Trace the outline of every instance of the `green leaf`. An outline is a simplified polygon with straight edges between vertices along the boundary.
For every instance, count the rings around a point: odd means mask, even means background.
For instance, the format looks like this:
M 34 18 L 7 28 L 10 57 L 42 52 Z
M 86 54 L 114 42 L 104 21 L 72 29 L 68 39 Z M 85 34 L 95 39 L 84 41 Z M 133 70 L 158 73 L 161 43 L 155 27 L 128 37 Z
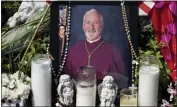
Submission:
M 35 53 L 36 51 L 33 45 L 29 48 L 31 49 L 31 53 Z
M 145 55 L 149 55 L 153 54 L 153 52 L 148 50 L 148 51 L 145 52 Z
M 160 59 L 157 59 L 159 65 L 159 69 L 160 67 L 162 70 L 163 66 L 162 63 Z
M 41 45 L 41 49 L 47 50 L 46 49 L 47 45 L 44 43 L 42 44 Z

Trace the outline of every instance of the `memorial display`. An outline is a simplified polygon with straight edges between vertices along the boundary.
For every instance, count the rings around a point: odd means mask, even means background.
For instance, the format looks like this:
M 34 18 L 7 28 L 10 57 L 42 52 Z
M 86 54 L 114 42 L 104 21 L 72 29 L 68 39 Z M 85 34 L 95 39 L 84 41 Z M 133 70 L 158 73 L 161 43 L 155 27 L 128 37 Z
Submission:
M 15 2 L 2 1 L 2 7 L 3 13 L 2 17 L 1 42 L 1 48 L 2 92 L 2 96 L 1 100 L 2 106 L 53 106 L 69 107 L 82 106 L 110 107 L 129 106 L 177 106 L 177 99 L 176 56 L 176 16 L 175 12 L 177 3 L 173 1 L 164 1 L 138 2 L 134 1 L 130 2 L 126 1 L 108 1 L 100 2 L 92 1 L 88 2 L 64 1 L 48 1 L 44 2 L 26 1 L 13 1 Z M 142 13 L 150 17 L 137 15 L 142 15 Z

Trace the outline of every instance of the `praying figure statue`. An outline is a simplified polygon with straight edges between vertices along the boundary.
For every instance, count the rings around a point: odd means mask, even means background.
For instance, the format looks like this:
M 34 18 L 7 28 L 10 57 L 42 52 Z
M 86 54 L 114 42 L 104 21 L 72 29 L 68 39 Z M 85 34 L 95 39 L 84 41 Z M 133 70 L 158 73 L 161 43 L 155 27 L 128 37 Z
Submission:
M 115 106 L 114 103 L 117 93 L 118 89 L 118 87 L 116 83 L 114 83 L 114 80 L 112 76 L 106 76 L 103 78 L 103 82 L 99 85 L 98 86 L 98 92 L 100 100 L 100 102 L 101 102 L 99 106 L 102 107 L 109 107 L 107 106 L 111 107 Z
M 59 103 L 55 104 L 58 106 L 64 106 L 62 105 L 66 106 L 71 105 L 73 102 L 73 97 L 74 93 L 73 86 L 73 82 L 70 77 L 69 75 L 64 74 L 62 75 L 61 76 L 59 80 L 59 84 L 57 90 L 59 97 Z

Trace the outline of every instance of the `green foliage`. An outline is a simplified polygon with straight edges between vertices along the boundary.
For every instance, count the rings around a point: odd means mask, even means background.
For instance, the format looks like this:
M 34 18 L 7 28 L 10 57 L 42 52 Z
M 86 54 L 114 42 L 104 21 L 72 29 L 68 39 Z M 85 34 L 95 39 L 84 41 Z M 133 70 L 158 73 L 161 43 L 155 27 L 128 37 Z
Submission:
M 2 7 L 0 8 L 10 9 L 12 11 L 17 11 L 21 3 L 21 1 L 14 1 L 16 2 L 8 1 L 2 1 Z
M 21 24 L 17 26 L 14 28 L 10 29 L 6 26 L 2 26 L 3 29 L 1 29 L 2 33 L 1 32 L 2 36 L 1 41 L 3 42 L 1 43 L 2 49 L 2 60 L 1 58 L 2 66 L 2 72 L 8 72 L 13 73 L 19 70 L 29 76 L 30 76 L 31 72 L 31 61 L 34 55 L 38 53 L 46 53 L 49 42 L 49 28 L 50 18 L 50 14 L 49 9 L 43 20 L 34 39 L 31 44 L 30 47 L 25 56 L 24 55 L 24 51 L 25 53 L 26 48 L 30 42 L 32 37 L 33 36 L 36 29 L 36 27 L 39 23 L 41 19 L 45 9 L 42 11 L 40 10 L 35 12 L 32 17 L 33 18 L 29 18 L 24 24 Z M 22 63 L 21 60 L 23 56 L 24 56 L 24 59 Z M 10 10 L 12 9 L 11 7 Z
M 17 66 L 21 66 L 21 71 L 22 71 L 26 74 L 30 75 L 29 72 L 30 74 L 31 68 L 31 61 L 35 54 L 36 55 L 37 53 L 41 53 L 45 54 L 47 50 L 47 48 L 49 41 L 49 35 L 43 35 L 45 36 L 39 35 L 38 34 L 38 38 L 35 38 L 35 39 L 32 43 L 28 52 L 24 57 L 24 61 L 20 64 L 22 65 L 17 64 L 19 65 Z

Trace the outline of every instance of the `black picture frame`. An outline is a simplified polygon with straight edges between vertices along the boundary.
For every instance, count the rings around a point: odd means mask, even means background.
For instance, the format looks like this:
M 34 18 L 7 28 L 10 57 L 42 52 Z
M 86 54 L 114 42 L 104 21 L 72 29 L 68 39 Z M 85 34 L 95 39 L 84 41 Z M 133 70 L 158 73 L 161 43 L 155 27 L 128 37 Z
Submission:
M 66 1 L 61 1 L 59 2 L 52 2 L 50 13 L 51 13 L 50 28 L 50 54 L 53 56 L 54 60 L 52 60 L 52 66 L 54 70 L 54 71 L 59 73 L 59 75 L 63 73 L 64 72 L 60 73 L 60 66 L 59 66 L 61 62 L 60 57 L 60 52 L 61 48 L 59 45 L 61 41 L 59 40 L 58 31 L 59 20 L 57 19 L 61 16 L 59 16 L 58 7 L 61 5 L 67 5 L 72 7 L 70 8 L 74 8 L 74 6 L 81 5 L 98 5 L 115 6 L 119 6 L 121 5 L 119 1 L 80 1 L 74 1 L 70 2 Z M 125 2 L 128 18 L 128 22 L 131 36 L 131 40 L 135 49 L 136 53 L 138 53 L 138 40 L 139 32 L 138 19 L 139 21 L 138 12 L 138 5 L 136 1 L 127 1 L 129 2 Z M 56 98 L 56 91 L 58 83 L 59 76 L 57 77 L 53 75 L 53 80 L 52 93 L 53 98 L 52 100 L 54 106 L 57 99 Z M 128 79 L 129 77 L 128 85 L 130 86 L 132 83 L 131 65 L 129 65 L 130 69 L 129 67 Z M 129 53 L 124 55 L 128 55 L 129 58 L 131 58 L 130 47 L 129 48 L 125 50 Z M 73 38 L 71 37 L 70 36 L 69 47 Z M 124 33 L 124 39 L 127 39 L 126 33 Z M 75 13 L 72 13 L 71 16 L 71 22 L 72 24 L 72 15 Z M 126 40 L 126 45 L 128 45 L 128 40 Z M 71 33 L 72 31 L 72 26 L 74 26 L 71 24 Z M 69 34 L 72 35 L 72 33 Z M 124 46 L 124 44 L 121 45 Z M 122 17 L 121 15 L 120 18 Z M 104 13 L 103 11 L 102 13 Z M 120 40 L 119 42 L 121 42 Z M 104 9 L 103 10 L 104 12 Z M 125 44 L 125 41 L 124 42 Z

